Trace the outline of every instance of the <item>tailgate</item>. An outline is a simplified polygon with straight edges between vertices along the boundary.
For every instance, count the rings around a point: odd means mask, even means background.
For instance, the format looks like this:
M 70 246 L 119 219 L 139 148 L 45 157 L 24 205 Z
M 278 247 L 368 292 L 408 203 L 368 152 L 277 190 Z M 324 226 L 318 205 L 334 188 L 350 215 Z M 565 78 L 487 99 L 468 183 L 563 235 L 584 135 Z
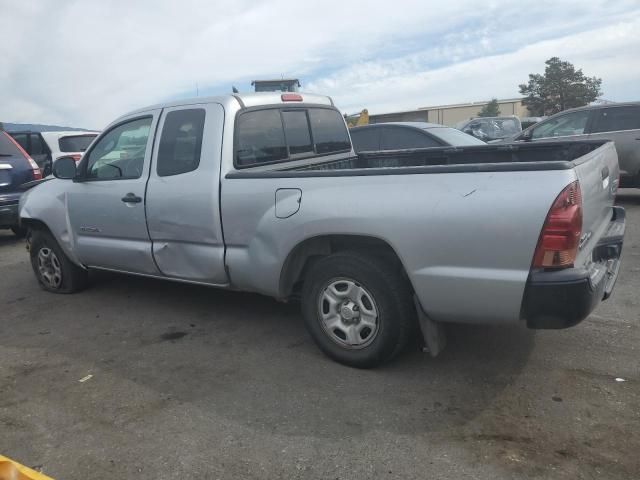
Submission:
M 575 172 L 579 182 L 582 199 L 582 226 L 578 252 L 573 266 L 569 268 L 553 269 L 536 268 L 532 270 L 528 280 L 522 307 L 522 317 L 526 319 L 529 328 L 567 328 L 585 319 L 601 301 L 609 297 L 614 287 L 618 275 L 626 222 L 624 208 L 613 206 L 618 184 L 619 170 L 616 151 L 613 142 L 608 142 L 595 150 L 573 161 Z
M 612 209 L 617 191 L 619 179 L 619 168 L 616 150 L 613 142 L 608 142 L 597 149 L 575 160 L 575 171 L 579 181 L 582 198 L 583 220 L 579 251 L 575 262 L 576 266 L 588 263 L 591 259 L 591 254 L 601 237 L 605 235 L 612 216 Z

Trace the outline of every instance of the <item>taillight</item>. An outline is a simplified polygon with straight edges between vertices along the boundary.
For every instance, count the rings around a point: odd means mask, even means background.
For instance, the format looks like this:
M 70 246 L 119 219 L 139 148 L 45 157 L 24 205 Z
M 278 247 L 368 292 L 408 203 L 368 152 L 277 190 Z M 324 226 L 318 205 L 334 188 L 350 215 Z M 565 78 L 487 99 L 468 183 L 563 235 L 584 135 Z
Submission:
M 32 171 L 33 176 L 33 180 L 38 180 L 43 178 L 42 173 L 40 169 L 37 164 L 22 147 L 13 137 L 5 132 L 6 136 L 15 146 L 22 154 L 29 164 Z
M 30 157 L 27 158 L 27 159 L 29 163 L 32 170 L 33 176 L 33 180 L 38 180 L 43 178 L 42 173 L 36 162 Z
M 532 266 L 539 268 L 565 268 L 573 266 L 578 249 L 582 227 L 582 202 L 579 181 L 574 181 L 559 194 L 549 211 L 540 235 L 534 256 Z

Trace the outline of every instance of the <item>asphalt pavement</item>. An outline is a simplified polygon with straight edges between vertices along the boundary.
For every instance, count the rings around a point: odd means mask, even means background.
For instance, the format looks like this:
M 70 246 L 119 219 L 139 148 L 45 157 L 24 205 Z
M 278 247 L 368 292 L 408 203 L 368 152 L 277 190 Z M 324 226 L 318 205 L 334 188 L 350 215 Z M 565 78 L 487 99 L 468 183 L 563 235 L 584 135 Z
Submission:
M 0 453 L 57 479 L 237 479 L 241 478 L 404 479 L 631 479 L 640 477 L 640 191 L 625 190 L 618 200 L 626 208 L 628 223 L 621 273 L 613 296 L 580 325 L 563 331 L 532 331 L 522 328 L 451 326 L 447 349 L 435 360 L 414 347 L 382 369 L 363 371 L 341 366 L 322 356 L 305 331 L 298 308 L 260 296 L 110 274 L 93 274 L 91 288 L 77 295 L 56 295 L 43 292 L 35 281 L 23 243 L 0 231 Z

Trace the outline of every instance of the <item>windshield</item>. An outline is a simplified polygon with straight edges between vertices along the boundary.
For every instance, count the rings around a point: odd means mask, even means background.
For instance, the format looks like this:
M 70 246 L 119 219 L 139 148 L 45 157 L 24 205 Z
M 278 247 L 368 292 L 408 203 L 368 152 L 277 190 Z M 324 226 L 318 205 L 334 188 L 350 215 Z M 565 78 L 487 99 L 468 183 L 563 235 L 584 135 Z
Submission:
M 487 145 L 486 143 L 479 139 L 453 128 L 443 127 L 439 128 L 432 128 L 426 129 L 429 133 L 450 145 L 455 146 Z
M 98 134 L 82 134 L 84 135 L 66 136 L 59 138 L 59 147 L 61 152 L 84 152 L 95 138 Z

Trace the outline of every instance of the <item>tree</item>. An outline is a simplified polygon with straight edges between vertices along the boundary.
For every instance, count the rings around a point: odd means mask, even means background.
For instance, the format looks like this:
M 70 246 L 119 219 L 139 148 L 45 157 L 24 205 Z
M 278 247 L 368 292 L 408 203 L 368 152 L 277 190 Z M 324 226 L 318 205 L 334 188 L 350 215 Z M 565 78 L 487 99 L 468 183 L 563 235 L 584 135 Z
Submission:
M 526 96 L 522 102 L 529 110 L 533 116 L 539 116 L 550 115 L 567 109 L 587 105 L 597 99 L 601 94 L 602 79 L 595 77 L 586 77 L 580 69 L 576 70 L 574 65 L 557 57 L 552 57 L 545 62 L 546 66 L 544 75 L 536 74 L 529 74 L 529 83 L 519 85 L 519 90 L 521 94 Z
M 495 117 L 500 116 L 500 111 L 498 101 L 495 97 L 484 106 L 482 108 L 478 113 L 478 117 Z

